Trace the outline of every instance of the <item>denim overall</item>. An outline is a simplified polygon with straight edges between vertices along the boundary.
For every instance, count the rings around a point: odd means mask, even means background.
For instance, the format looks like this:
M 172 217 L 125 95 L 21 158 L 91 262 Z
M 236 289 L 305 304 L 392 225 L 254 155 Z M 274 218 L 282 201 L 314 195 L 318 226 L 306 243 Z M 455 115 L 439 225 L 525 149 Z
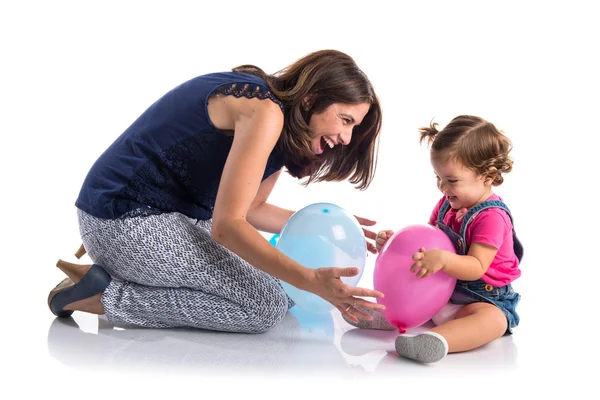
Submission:
M 516 311 L 516 307 L 519 301 L 521 296 L 513 290 L 511 284 L 501 287 L 495 287 L 480 279 L 473 281 L 458 280 L 454 291 L 450 299 L 450 303 L 464 305 L 476 302 L 485 302 L 493 304 L 503 311 L 506 316 L 508 324 L 507 332 L 512 334 L 512 329 L 518 325 L 520 318 Z M 462 255 L 466 255 L 468 251 L 466 243 L 466 234 L 467 228 L 477 214 L 483 210 L 490 208 L 501 208 L 508 214 L 512 222 L 512 216 L 506 204 L 499 200 L 487 200 L 477 205 L 468 211 L 462 222 L 460 233 L 456 233 L 448 226 L 443 223 L 443 219 L 451 204 L 446 200 L 440 210 L 436 224 L 442 231 L 448 235 L 455 247 L 457 254 Z M 523 246 L 517 237 L 513 226 L 513 235 L 514 251 L 520 262 L 523 255 Z

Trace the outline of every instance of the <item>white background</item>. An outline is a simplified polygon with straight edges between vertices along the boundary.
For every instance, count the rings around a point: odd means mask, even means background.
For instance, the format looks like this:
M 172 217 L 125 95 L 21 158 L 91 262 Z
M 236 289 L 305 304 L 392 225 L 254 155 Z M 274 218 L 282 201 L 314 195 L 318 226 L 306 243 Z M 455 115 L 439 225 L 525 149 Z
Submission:
M 384 2 L 374 1 L 220 1 L 208 2 L 44 1 L 3 2 L 0 8 L 0 139 L 3 281 L 0 295 L 3 375 L 0 391 L 29 392 L 51 398 L 72 395 L 91 397 L 143 394 L 153 397 L 192 395 L 197 398 L 235 396 L 307 397 L 321 392 L 336 397 L 359 393 L 364 399 L 384 390 L 396 396 L 510 396 L 513 392 L 573 394 L 593 392 L 598 353 L 596 332 L 598 271 L 597 203 L 592 195 L 597 179 L 598 115 L 599 105 L 598 14 L 591 2 L 521 1 Z M 384 118 L 376 177 L 368 191 L 358 192 L 347 184 L 316 184 L 305 189 L 286 174 L 272 193 L 272 202 L 293 210 L 318 201 L 333 202 L 356 214 L 379 221 L 375 229 L 397 229 L 408 224 L 425 222 L 439 197 L 426 149 L 419 147 L 417 129 L 433 119 L 443 125 L 459 114 L 476 114 L 493 122 L 513 140 L 514 170 L 497 190 L 513 211 L 517 231 L 526 249 L 522 276 L 513 286 L 524 296 L 519 311 L 523 321 L 510 341 L 519 354 L 511 367 L 498 370 L 498 360 L 482 352 L 455 375 L 450 367 L 407 366 L 380 376 L 375 372 L 351 380 L 342 374 L 309 375 L 310 364 L 273 379 L 267 371 L 231 372 L 226 368 L 211 375 L 211 384 L 200 368 L 171 374 L 151 363 L 145 368 L 125 363 L 124 369 L 94 371 L 94 360 L 84 367 L 67 363 L 49 351 L 48 332 L 54 318 L 45 305 L 48 291 L 63 277 L 53 266 L 58 257 L 70 260 L 79 243 L 74 202 L 87 171 L 98 156 L 143 110 L 168 90 L 191 77 L 251 63 L 272 74 L 311 51 L 332 48 L 349 53 L 370 78 L 381 100 Z M 361 285 L 371 286 L 372 269 L 366 269 Z M 335 317 L 336 335 L 350 327 Z M 79 349 L 74 356 L 84 360 L 90 355 Z M 347 366 L 357 362 L 346 354 Z

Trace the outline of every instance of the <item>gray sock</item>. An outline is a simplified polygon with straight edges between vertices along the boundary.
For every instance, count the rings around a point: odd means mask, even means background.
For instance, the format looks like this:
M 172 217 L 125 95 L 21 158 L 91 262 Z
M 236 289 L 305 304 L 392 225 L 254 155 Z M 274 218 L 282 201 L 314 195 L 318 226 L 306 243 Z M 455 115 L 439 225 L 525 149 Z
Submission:
M 342 315 L 343 319 L 348 323 L 353 326 L 363 329 L 390 330 L 390 331 L 399 329 L 392 325 L 385 319 L 380 311 L 376 310 L 368 310 L 359 308 L 360 311 L 367 314 L 373 316 L 373 321 L 359 319 L 358 323 L 351 321 L 346 315 Z
M 424 363 L 432 363 L 441 360 L 448 352 L 448 345 L 446 339 L 442 336 L 433 332 L 427 332 L 414 336 L 409 336 L 401 335 L 396 338 L 395 343 L 395 348 L 399 355 L 411 359 Z

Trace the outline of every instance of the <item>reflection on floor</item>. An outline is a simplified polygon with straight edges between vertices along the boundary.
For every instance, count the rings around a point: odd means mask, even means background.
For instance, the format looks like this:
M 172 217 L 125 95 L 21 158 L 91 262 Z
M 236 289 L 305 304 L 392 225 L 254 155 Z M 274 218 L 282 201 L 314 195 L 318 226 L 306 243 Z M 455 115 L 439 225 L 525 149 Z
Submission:
M 472 352 L 450 355 L 435 365 L 423 365 L 399 357 L 394 350 L 395 332 L 357 329 L 347 324 L 336 310 L 323 315 L 305 313 L 295 306 L 278 326 L 265 334 L 242 334 L 183 329 L 148 329 L 114 326 L 104 318 L 75 312 L 73 318 L 53 319 L 48 334 L 48 348 L 51 356 L 65 365 L 81 370 L 127 370 L 131 369 L 221 371 L 239 370 L 251 373 L 266 371 L 273 374 L 288 374 L 292 372 L 323 376 L 352 376 L 368 374 L 387 375 L 407 372 L 412 375 L 477 373 L 484 366 L 494 365 L 495 371 L 515 369 L 518 352 L 510 335 Z M 427 325 L 410 330 L 407 335 L 428 329 Z

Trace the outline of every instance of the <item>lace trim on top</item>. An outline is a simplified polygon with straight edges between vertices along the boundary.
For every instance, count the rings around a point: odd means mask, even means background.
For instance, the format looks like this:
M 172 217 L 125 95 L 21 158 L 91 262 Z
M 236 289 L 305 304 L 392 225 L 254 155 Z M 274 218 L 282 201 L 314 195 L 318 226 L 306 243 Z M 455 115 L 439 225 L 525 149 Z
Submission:
M 217 94 L 228 95 L 232 95 L 237 98 L 244 97 L 249 98 L 269 99 L 279 105 L 282 111 L 284 111 L 284 107 L 280 100 L 276 98 L 268 88 L 259 85 L 247 83 L 243 84 L 234 83 L 232 84 L 226 84 L 217 88 L 211 93 L 209 97 Z

